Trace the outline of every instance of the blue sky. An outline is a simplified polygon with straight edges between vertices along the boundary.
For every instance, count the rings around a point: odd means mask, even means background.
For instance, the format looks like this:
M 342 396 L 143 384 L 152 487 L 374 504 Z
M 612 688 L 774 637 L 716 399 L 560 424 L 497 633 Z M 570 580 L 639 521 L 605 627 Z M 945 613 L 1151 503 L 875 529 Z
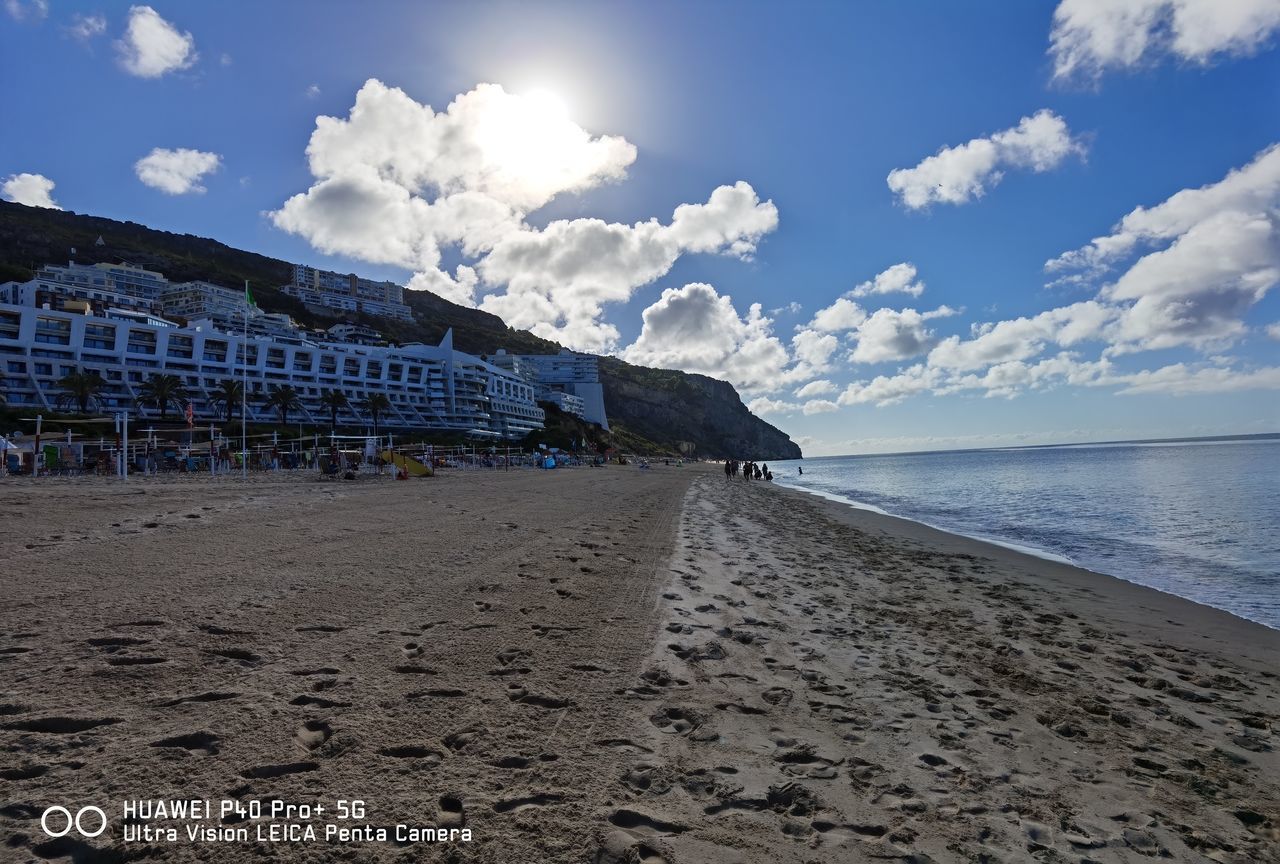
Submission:
M 756 410 L 815 454 L 1280 430 L 1280 153 L 1280 62 L 1277 0 L 1140 0 L 1147 18 L 1108 17 L 1080 0 L 1037 3 L 364 4 L 107 4 L 5 0 L 0 16 L 0 84 L 9 131 L 0 142 L 0 176 L 6 196 L 191 233 L 268 254 L 428 287 L 575 347 L 728 378 Z M 320 115 L 342 118 L 312 140 Z M 347 123 L 359 92 L 366 110 Z

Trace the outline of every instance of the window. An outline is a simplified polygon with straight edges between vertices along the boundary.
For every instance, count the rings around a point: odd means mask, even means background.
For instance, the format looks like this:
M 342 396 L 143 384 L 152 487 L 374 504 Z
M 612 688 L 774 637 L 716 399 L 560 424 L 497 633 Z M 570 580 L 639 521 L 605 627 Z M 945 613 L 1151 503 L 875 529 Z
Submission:
M 52 376 L 52 365 L 47 363 L 35 363 L 34 368 L 35 374 L 37 375 Z
M 191 359 L 193 355 L 193 337 L 174 334 L 168 337 L 167 357 L 183 359 Z
M 38 343 L 68 345 L 70 341 L 71 323 L 69 319 L 37 317 L 35 341 Z
M 115 327 L 111 325 L 93 324 L 86 324 L 84 345 L 89 348 L 104 349 L 114 348 Z
M 157 341 L 155 332 L 147 330 L 139 330 L 129 329 L 127 352 L 137 354 L 155 354 Z
M 7 362 L 7 370 L 11 373 L 25 373 L 26 369 L 26 365 L 24 362 L 12 361 Z
M 213 362 L 222 363 L 226 362 L 227 348 L 228 347 L 226 342 L 214 340 L 206 340 L 204 344 L 203 355 L 203 360 L 207 362 Z

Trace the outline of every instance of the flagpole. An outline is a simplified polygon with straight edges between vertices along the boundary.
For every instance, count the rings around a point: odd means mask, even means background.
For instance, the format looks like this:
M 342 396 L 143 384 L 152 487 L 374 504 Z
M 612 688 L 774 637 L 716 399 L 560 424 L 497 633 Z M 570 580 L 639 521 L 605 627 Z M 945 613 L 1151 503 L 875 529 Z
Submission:
M 242 424 L 242 478 L 247 480 L 247 417 L 246 413 L 247 401 L 247 360 L 248 356 L 247 345 L 248 335 L 247 326 L 248 322 L 249 306 L 252 301 L 249 286 L 249 280 L 245 279 L 246 306 L 244 312 L 244 329 L 242 347 L 242 410 L 241 414 Z

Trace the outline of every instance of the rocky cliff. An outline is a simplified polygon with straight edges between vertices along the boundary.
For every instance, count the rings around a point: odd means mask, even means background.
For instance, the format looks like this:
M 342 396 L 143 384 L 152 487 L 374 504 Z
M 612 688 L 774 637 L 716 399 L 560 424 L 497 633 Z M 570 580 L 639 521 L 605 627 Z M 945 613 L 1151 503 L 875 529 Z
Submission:
M 233 248 L 211 239 L 156 230 L 136 223 L 0 202 L 0 280 L 29 278 L 33 269 L 47 263 L 127 261 L 162 272 L 175 281 L 201 279 L 236 287 L 248 280 L 259 304 L 268 311 L 284 311 L 308 326 L 329 326 L 334 320 L 320 317 L 277 289 L 288 280 L 289 265 L 284 261 Z M 781 431 L 751 414 L 730 384 L 700 375 L 635 366 L 610 357 L 601 357 L 600 368 L 611 426 L 674 451 L 687 441 L 702 456 L 764 459 L 799 458 L 801 449 Z M 418 318 L 412 323 L 354 316 L 395 341 L 437 342 L 447 329 L 453 329 L 455 348 L 479 355 L 501 348 L 520 353 L 554 353 L 561 345 L 509 327 L 497 316 L 450 302 L 429 292 L 406 292 L 406 300 Z
M 600 370 L 605 392 L 606 410 L 610 418 L 618 418 L 627 428 L 648 439 L 677 448 L 683 440 L 696 444 L 696 452 L 703 456 L 764 460 L 801 457 L 801 450 L 786 434 L 750 413 L 731 384 L 702 375 L 635 366 L 613 358 L 601 358 Z

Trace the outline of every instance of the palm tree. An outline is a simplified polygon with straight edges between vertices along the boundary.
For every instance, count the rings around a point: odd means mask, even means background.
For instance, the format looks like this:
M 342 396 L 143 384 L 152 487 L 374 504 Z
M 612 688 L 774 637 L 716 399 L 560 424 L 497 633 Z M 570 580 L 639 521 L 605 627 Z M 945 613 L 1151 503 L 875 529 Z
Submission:
M 178 376 L 171 374 L 152 374 L 139 388 L 138 404 L 145 406 L 149 405 L 159 409 L 161 422 L 166 420 L 170 405 L 179 406 L 188 399 L 187 390 Z
M 266 394 L 263 403 L 265 407 L 274 408 L 279 414 L 282 425 L 288 423 L 288 414 L 292 411 L 302 409 L 302 404 L 295 388 L 290 385 L 282 385 L 273 389 Z
M 349 401 L 345 394 L 340 390 L 334 390 L 326 390 L 319 400 L 321 406 L 329 409 L 331 414 L 331 432 L 336 431 L 336 424 L 339 411 L 343 410 L 349 407 Z
M 374 426 L 374 438 L 379 437 L 379 419 L 381 414 L 391 408 L 390 402 L 387 396 L 382 393 L 372 393 L 362 402 L 362 407 L 370 413 L 372 417 Z
M 64 376 L 55 384 L 62 392 L 56 397 L 56 404 L 60 407 L 66 407 L 72 404 L 76 405 L 80 414 L 87 413 L 90 405 L 95 403 L 101 406 L 103 402 L 102 393 L 109 386 L 97 371 L 74 372 Z
M 244 391 L 242 382 L 236 379 L 227 378 L 220 381 L 218 385 L 210 394 L 210 404 L 222 406 L 225 413 L 225 422 L 230 424 L 235 407 L 241 404 Z

